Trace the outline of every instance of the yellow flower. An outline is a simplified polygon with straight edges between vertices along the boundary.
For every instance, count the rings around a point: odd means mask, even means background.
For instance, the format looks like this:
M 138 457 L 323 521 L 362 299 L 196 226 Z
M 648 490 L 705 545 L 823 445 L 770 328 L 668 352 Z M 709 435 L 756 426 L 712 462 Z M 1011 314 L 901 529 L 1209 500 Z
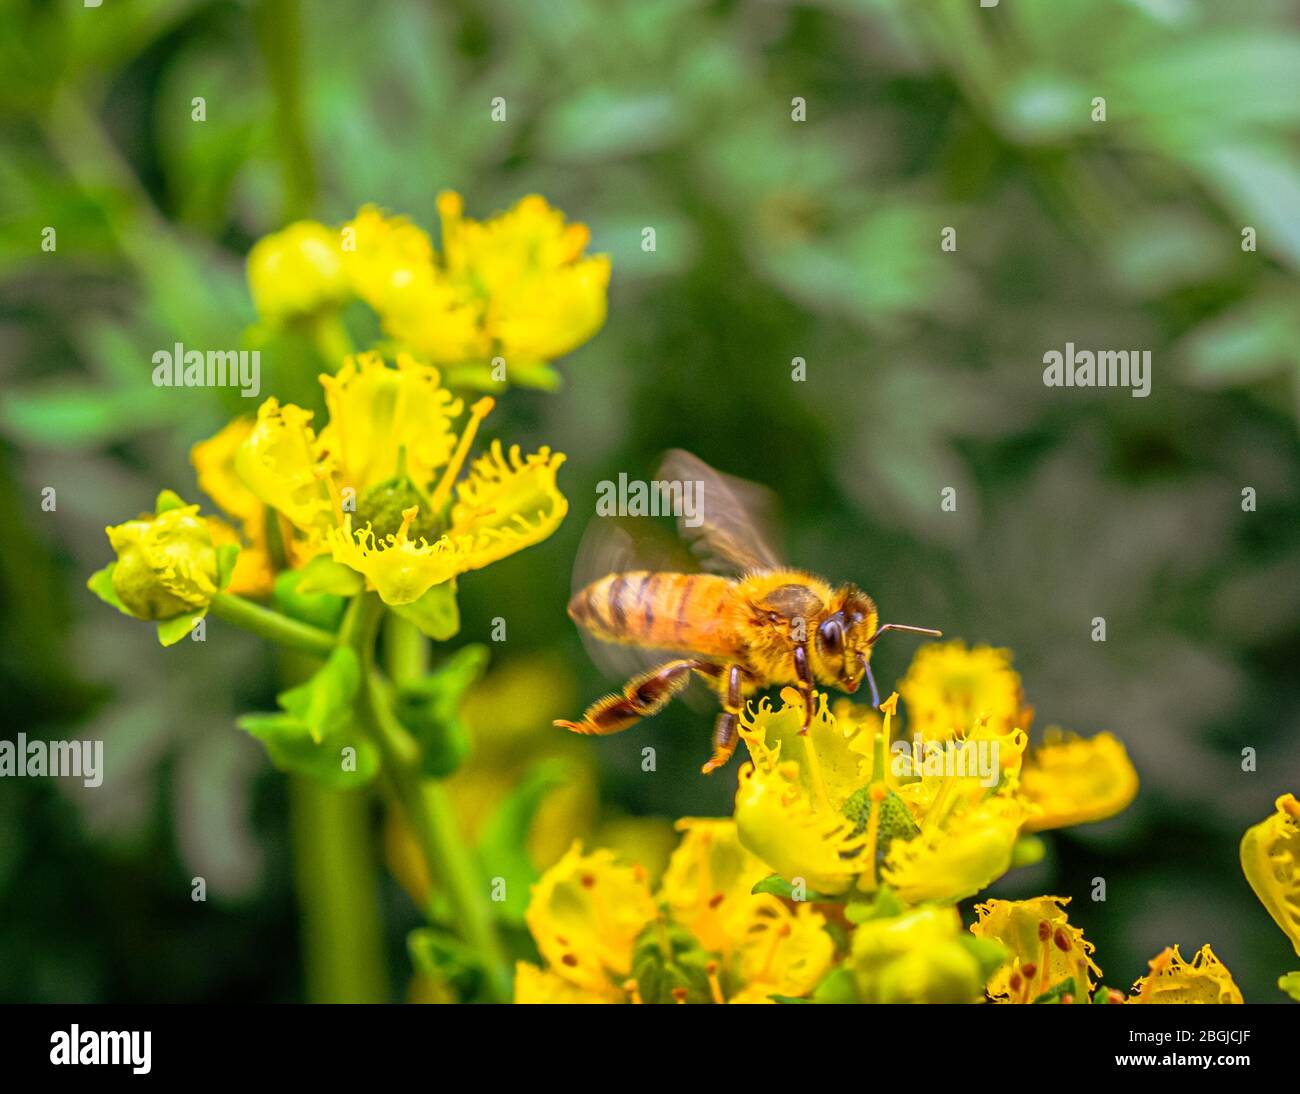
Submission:
M 1020 794 L 1037 809 L 1024 824 L 1025 831 L 1036 831 L 1102 820 L 1117 814 L 1129 805 L 1138 792 L 1138 777 L 1122 743 L 1108 732 L 1086 739 L 1052 728 L 1048 730 L 1044 744 L 1030 753 L 1020 773 Z
M 927 644 L 919 649 L 898 688 L 907 711 L 909 733 L 918 733 L 927 740 L 952 740 L 982 719 L 994 734 L 1005 734 L 1015 729 L 1028 730 L 1029 712 L 1024 706 L 1020 677 L 1012 670 L 1010 651 L 983 646 L 967 649 L 961 641 Z
M 510 210 L 481 223 L 463 216 L 463 202 L 458 194 L 445 191 L 438 199 L 446 276 L 480 301 L 482 328 L 494 352 L 510 362 L 529 363 L 554 359 L 588 340 L 604 324 L 610 267 L 607 256 L 582 257 L 591 235 L 584 224 L 566 224 L 564 215 L 535 194 L 523 198 Z
M 783 907 L 775 896 L 751 893 L 755 884 L 771 874 L 771 870 L 740 843 L 734 821 L 684 818 L 675 825 L 684 835 L 672 855 L 661 883 L 660 898 L 672 914 L 674 921 L 690 929 L 704 949 L 729 955 L 761 907 L 774 905 Z
M 376 310 L 388 335 L 409 349 L 442 365 L 485 365 L 499 355 L 516 375 L 556 358 L 588 340 L 604 322 L 610 268 L 606 256 L 584 257 L 590 234 L 584 224 L 566 224 L 564 216 L 536 195 L 523 198 L 510 210 L 481 223 L 463 216 L 463 203 L 457 194 L 445 191 L 437 201 L 442 224 L 443 254 L 440 260 L 427 234 L 403 217 L 389 217 L 369 205 L 349 224 L 356 247 L 343 255 L 354 291 Z
M 1300 956 L 1300 803 L 1294 794 L 1288 793 L 1277 798 L 1275 813 L 1246 832 L 1239 847 L 1243 871 L 1254 892 Z
M 533 887 L 531 900 L 524 919 L 550 971 L 572 986 L 613 1002 L 622 1000 L 622 984 L 630 972 L 634 942 L 646 926 L 656 919 L 657 911 L 640 868 L 618 865 L 610 851 L 598 850 L 585 855 L 577 842 Z
M 198 515 L 199 505 L 174 507 L 160 513 L 106 528 L 107 535 L 118 558 L 112 572 L 112 590 L 120 603 L 131 615 L 144 620 L 167 620 L 205 609 L 218 590 L 218 558 L 206 521 Z
M 1137 995 L 1125 1001 L 1132 1003 L 1171 1004 L 1243 1004 L 1243 998 L 1230 973 L 1207 944 L 1201 948 L 1190 963 L 1183 961 L 1177 946 L 1164 950 L 1151 961 L 1149 974 L 1135 982 L 1132 989 Z
M 549 537 L 567 512 L 567 504 L 554 479 L 564 456 L 544 448 L 524 459 L 515 445 L 506 458 L 499 443 L 494 441 L 490 454 L 475 462 L 466 481 L 457 486 L 458 500 L 452 508 L 447 532 L 431 544 L 424 536 L 412 540 L 410 531 L 420 511 L 418 505 L 404 509 L 398 531 L 379 538 L 371 527 L 353 532 L 350 514 L 331 538 L 334 559 L 363 574 L 388 605 L 411 604 L 431 588 L 467 571 L 479 569 Z
M 429 484 L 435 471 L 450 460 L 457 442 L 451 423 L 463 411 L 463 403 L 440 385 L 439 371 L 399 353 L 395 369 L 387 367 L 379 353 L 365 353 L 347 359 L 336 376 L 320 375 L 329 413 L 329 423 L 321 432 L 318 442 L 318 457 L 332 461 L 339 486 L 352 487 L 360 498 L 368 489 L 399 474 L 399 455 L 405 460 L 403 471 L 417 484 Z
M 350 294 L 350 286 L 343 267 L 343 256 L 338 233 L 317 222 L 300 221 L 262 239 L 251 249 L 247 261 L 247 273 L 250 291 L 259 314 L 268 321 L 277 323 L 342 305 Z
M 424 538 L 410 539 L 409 531 L 419 512 L 418 506 L 403 510 L 401 525 L 396 533 L 379 539 L 370 527 L 353 532 L 350 514 L 345 517 L 343 527 L 331 533 L 332 558 L 364 575 L 386 604 L 397 606 L 414 603 L 432 587 L 445 583 L 468 567 L 450 539 L 444 537 L 431 544 Z
M 970 1003 L 980 1000 L 986 970 L 974 948 L 963 939 L 960 917 L 954 907 L 925 906 L 892 918 L 869 920 L 855 928 L 848 966 L 856 982 L 860 1001 L 871 1004 Z
M 970 806 L 960 806 L 938 818 L 927 816 L 922 821 L 920 835 L 910 840 L 894 840 L 882 869 L 882 877 L 904 901 L 913 904 L 925 901 L 955 902 L 976 894 L 1004 874 L 1010 868 L 1013 848 L 1026 813 L 1023 806 L 1010 796 L 996 795 Z
M 315 434 L 310 426 L 313 413 L 291 404 L 282 405 L 272 396 L 259 407 L 256 423 L 236 453 L 235 465 L 238 476 L 251 493 L 261 501 L 285 516 L 294 526 L 306 533 L 310 542 L 318 541 L 334 526 L 335 512 L 317 455 Z
M 792 910 L 781 900 L 771 894 L 753 894 L 753 886 L 771 873 L 769 868 L 741 845 L 733 820 L 683 819 L 677 826 L 685 834 L 664 875 L 659 897 L 676 922 L 688 928 L 705 951 L 719 954 L 725 975 L 713 977 L 715 1001 L 723 1002 L 722 980 L 742 985 L 725 1002 L 769 1002 L 772 995 L 800 996 L 811 990 L 830 967 L 834 948 L 822 915 L 804 903 Z
M 233 544 L 241 547 L 227 591 L 239 595 L 264 596 L 271 592 L 274 576 L 267 540 L 266 511 L 264 503 L 252 493 L 238 476 L 235 465 L 237 453 L 254 428 L 253 420 L 241 417 L 232 421 L 214 436 L 193 446 L 190 454 L 200 488 L 228 515 L 240 523 L 240 532 L 215 517 L 208 517 L 209 530 L 216 545 Z
M 1074 978 L 1074 1002 L 1089 1003 L 1100 970 L 1092 960 L 1093 945 L 1085 940 L 1081 930 L 1069 924 L 1065 907 L 1070 898 L 1045 896 L 1023 901 L 993 900 L 976 906 L 977 921 L 970 929 L 976 937 L 998 941 L 1009 950 L 1011 960 L 992 974 L 987 985 L 988 995 L 997 1002 L 1032 1003 L 1037 997 L 1068 978 Z
M 480 308 L 461 289 L 449 282 L 437 264 L 433 246 L 427 234 L 404 217 L 389 217 L 373 206 L 365 206 L 348 226 L 354 233 L 354 249 L 344 253 L 348 272 L 354 291 L 378 313 L 388 334 L 410 349 L 442 364 L 489 359 L 490 343 L 480 325 Z
M 771 995 L 799 997 L 811 991 L 829 970 L 834 956 L 834 945 L 825 928 L 825 918 L 806 903 L 798 903 L 793 910 L 779 901 L 756 910 L 737 951 L 736 974 L 743 987 L 726 1001 L 733 1003 L 771 1002 Z
M 297 562 L 329 549 L 334 559 L 362 574 L 388 605 L 405 606 L 460 574 L 486 566 L 549 537 L 567 513 L 567 501 L 559 491 L 555 476 L 565 457 L 546 448 L 525 457 L 515 445 L 507 453 L 498 442 L 472 464 L 464 481 L 458 482 L 480 423 L 494 406 L 490 397 L 477 401 L 458 437 L 451 424 L 464 405 L 440 386 L 438 371 L 401 354 L 393 370 L 376 354 L 347 359 L 337 377 L 320 376 L 332 417 L 318 439 L 311 428 L 311 412 L 268 398 L 235 456 L 235 470 L 249 493 L 284 516 L 303 536 L 285 545 Z
M 803 707 L 796 692 L 786 688 L 784 705 L 778 710 L 765 698 L 742 713 L 740 732 L 752 759 L 740 769 L 734 814 L 741 843 L 788 882 L 804 881 L 809 889 L 828 894 L 843 893 L 868 866 L 874 854 L 857 823 L 844 812 L 852 796 L 871 781 L 874 721 L 841 723 L 828 710 L 824 696 L 818 696 L 818 707 L 807 734 L 801 735 Z

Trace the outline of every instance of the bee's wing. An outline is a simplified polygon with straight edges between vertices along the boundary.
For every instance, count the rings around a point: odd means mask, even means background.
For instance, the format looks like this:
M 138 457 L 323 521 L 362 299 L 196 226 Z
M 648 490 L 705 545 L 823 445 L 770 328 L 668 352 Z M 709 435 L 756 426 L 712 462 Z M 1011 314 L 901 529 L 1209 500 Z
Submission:
M 717 471 L 692 454 L 680 449 L 671 449 L 665 455 L 658 470 L 660 480 L 683 484 L 683 495 L 696 497 L 697 512 L 677 515 L 678 532 L 699 558 L 702 568 L 712 573 L 729 573 L 777 569 L 781 566 L 771 545 L 775 496 L 764 487 Z M 684 487 L 689 483 L 696 484 L 693 495 L 688 495 Z
M 594 516 L 589 522 L 575 557 L 572 586 L 575 594 L 591 583 L 609 574 L 640 571 L 663 572 L 692 572 L 700 569 L 696 560 L 667 530 L 665 526 L 648 519 Z M 674 651 L 603 642 L 579 627 L 584 646 L 594 663 L 614 679 L 626 680 L 670 659 Z

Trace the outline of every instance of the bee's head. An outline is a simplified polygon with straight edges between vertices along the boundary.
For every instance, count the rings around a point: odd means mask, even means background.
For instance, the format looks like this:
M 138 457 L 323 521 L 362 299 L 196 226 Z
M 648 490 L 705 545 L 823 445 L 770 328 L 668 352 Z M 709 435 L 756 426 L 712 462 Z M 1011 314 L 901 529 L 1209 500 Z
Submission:
M 849 584 L 835 592 L 827 615 L 819 625 L 816 637 L 817 650 L 830 675 L 835 676 L 841 689 L 850 693 L 856 692 L 865 677 L 872 692 L 872 706 L 879 706 L 880 700 L 869 665 L 872 650 L 877 639 L 886 631 L 899 630 L 941 637 L 941 632 L 933 629 L 894 624 L 879 625 L 876 606 L 869 596 Z
M 846 584 L 836 591 L 832 599 L 829 612 L 818 627 L 816 638 L 818 651 L 829 673 L 835 676 L 841 689 L 847 692 L 855 692 L 863 680 L 878 622 L 877 608 L 869 596 L 852 586 Z

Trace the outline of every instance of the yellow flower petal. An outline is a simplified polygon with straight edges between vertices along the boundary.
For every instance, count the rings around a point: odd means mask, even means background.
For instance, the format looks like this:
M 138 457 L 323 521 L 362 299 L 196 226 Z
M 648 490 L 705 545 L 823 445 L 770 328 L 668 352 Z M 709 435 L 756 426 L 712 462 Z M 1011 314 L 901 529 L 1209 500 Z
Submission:
M 248 488 L 237 473 L 236 458 L 239 451 L 254 429 L 254 420 L 245 416 L 233 420 L 215 435 L 194 445 L 190 453 L 191 464 L 195 467 L 199 486 L 224 513 L 241 522 L 258 521 L 264 518 L 264 503 Z
M 446 536 L 432 543 L 422 538 L 411 540 L 408 531 L 418 510 L 411 507 L 403 512 L 403 521 L 397 533 L 377 537 L 370 525 L 354 533 L 350 513 L 345 517 L 344 526 L 328 534 L 333 559 L 364 575 L 386 604 L 397 606 L 413 603 L 431 588 L 447 581 L 468 568 L 468 559 Z
M 205 607 L 217 591 L 218 568 L 216 551 L 206 521 L 199 515 L 199 505 L 190 505 L 106 528 L 109 541 L 118 557 L 112 573 L 112 588 L 119 601 L 132 615 L 144 620 L 167 620 Z
M 354 233 L 355 249 L 345 255 L 348 274 L 357 294 L 379 313 L 386 332 L 410 349 L 442 364 L 485 360 L 490 356 L 490 340 L 481 325 L 482 303 L 473 299 L 465 287 L 452 284 L 436 263 L 432 244 L 427 234 L 404 217 L 389 217 L 373 206 L 365 206 L 348 226 Z
M 251 249 L 247 261 L 247 273 L 250 291 L 259 314 L 273 322 L 280 322 L 341 305 L 350 296 L 350 285 L 345 273 L 339 233 L 315 222 L 301 221 L 262 239 Z
M 507 457 L 499 441 L 493 441 L 489 453 L 473 461 L 468 477 L 457 485 L 457 499 L 451 510 L 448 536 L 454 544 L 456 553 L 465 559 L 464 570 L 479 569 L 547 538 L 554 532 L 567 512 L 567 499 L 560 493 L 555 477 L 566 456 L 545 447 L 523 458 L 518 445 L 511 447 Z
M 1246 832 L 1239 847 L 1243 871 L 1254 892 L 1300 956 L 1300 803 L 1294 794 L 1287 793 L 1277 799 L 1275 813 Z
M 998 796 L 949 814 L 941 827 L 923 826 L 921 834 L 910 840 L 894 840 L 882 869 L 882 877 L 909 904 L 927 901 L 955 902 L 976 894 L 1010 869 L 1012 851 L 1025 814 L 1022 806 L 1012 798 Z
M 1039 995 L 1068 978 L 1074 978 L 1077 1000 L 1087 1002 L 1102 972 L 1092 961 L 1093 945 L 1085 940 L 1080 929 L 1069 924 L 1065 907 L 1071 899 L 1067 897 L 1044 896 L 1023 901 L 993 900 L 976 906 L 977 921 L 970 929 L 977 937 L 998 941 L 1010 951 L 1010 960 L 990 976 L 987 987 L 990 997 L 1001 1002 L 1030 1003 Z
M 1136 996 L 1127 1002 L 1162 1004 L 1243 1004 L 1243 998 L 1230 973 L 1207 944 L 1201 948 L 1190 963 L 1183 961 L 1177 946 L 1164 951 L 1151 961 L 1149 974 L 1135 982 L 1132 989 Z
M 576 841 L 568 853 L 535 883 L 525 919 L 531 933 L 550 970 L 573 985 L 616 1001 L 621 996 L 621 984 L 630 972 L 633 944 L 644 928 L 658 916 L 641 868 L 618 865 L 610 851 L 598 850 L 585 855 Z
M 269 596 L 274 584 L 274 569 L 263 538 L 261 543 L 249 543 L 230 525 L 218 518 L 210 516 L 205 519 L 214 546 L 235 545 L 241 547 L 225 591 L 237 595 L 259 597 Z
M 800 734 L 805 710 L 796 692 L 788 688 L 779 710 L 765 698 L 741 714 L 740 734 L 753 760 L 741 768 L 735 806 L 735 817 L 741 842 L 788 882 L 804 881 L 808 889 L 833 894 L 845 891 L 856 876 L 871 866 L 872 853 L 862 828 L 845 809 L 872 778 L 874 744 L 882 726 L 875 712 L 856 720 L 835 718 L 820 694 L 807 734 Z
M 1020 677 L 1012 670 L 1010 651 L 983 646 L 967 649 L 962 641 L 926 644 L 918 650 L 904 679 L 898 686 L 906 710 L 909 734 L 919 733 L 924 739 L 949 740 L 964 734 L 982 717 L 995 734 L 1003 734 L 1015 729 L 1028 730 L 1028 711 L 1024 709 Z
M 684 818 L 676 826 L 685 834 L 670 859 L 661 883 L 659 898 L 671 911 L 674 921 L 690 929 L 705 950 L 729 955 L 762 908 L 782 904 L 775 896 L 751 893 L 753 886 L 771 873 L 771 868 L 741 845 L 734 821 Z
M 516 963 L 514 998 L 515 1004 L 604 1004 L 619 1001 L 611 995 L 585 990 L 553 972 L 543 970 L 529 963 L 520 961 Z
M 764 771 L 751 762 L 740 767 L 735 805 L 735 817 L 741 843 L 780 876 L 793 884 L 802 879 L 808 890 L 830 894 L 843 893 L 867 866 L 863 852 L 865 841 L 854 833 L 854 826 L 845 816 L 818 811 L 807 799 L 799 783 L 797 765 L 790 761 Z
M 367 353 L 347 358 L 336 376 L 320 375 L 329 412 L 329 423 L 321 432 L 317 453 L 332 464 L 340 487 L 352 486 L 359 498 L 371 487 L 396 476 L 400 452 L 404 450 L 406 475 L 421 488 L 429 485 L 436 469 L 446 464 L 457 444 L 452 422 L 463 411 L 463 403 L 441 386 L 438 370 L 418 363 L 407 354 L 398 354 L 395 368 L 389 368 L 379 354 Z
M 764 1000 L 770 995 L 801 996 L 812 990 L 829 970 L 834 956 L 834 944 L 825 929 L 826 918 L 805 903 L 798 903 L 793 911 L 774 897 L 754 913 L 738 948 L 737 973 L 747 994 L 761 994 Z
M 238 595 L 265 597 L 272 589 L 274 573 L 267 540 L 266 509 L 263 502 L 250 491 L 236 471 L 236 460 L 239 450 L 255 428 L 251 418 L 237 418 L 212 437 L 192 446 L 191 461 L 196 469 L 199 486 L 223 512 L 239 522 L 241 530 L 237 530 L 215 516 L 207 518 L 209 530 L 215 545 L 234 544 L 241 548 L 226 591 Z
M 1119 813 L 1131 803 L 1138 791 L 1138 777 L 1122 743 L 1110 733 L 1101 733 L 1086 739 L 1049 728 L 1044 744 L 1030 753 L 1020 773 L 1020 795 L 1038 809 L 1024 825 L 1026 831 L 1037 831 L 1102 820 Z
M 604 323 L 610 270 L 606 256 L 582 257 L 590 235 L 584 224 L 566 224 L 564 215 L 537 195 L 526 196 L 508 211 L 481 223 L 463 216 L 463 204 L 457 194 L 446 192 L 439 199 L 447 279 L 482 295 L 482 326 L 496 353 L 509 361 L 532 362 L 550 360 L 587 341 Z
M 254 496 L 283 515 L 295 526 L 310 536 L 323 536 L 334 524 L 334 512 L 315 449 L 316 441 L 310 425 L 312 413 L 292 404 L 280 405 L 276 398 L 268 398 L 259 409 L 257 421 L 235 456 L 235 466 L 239 477 Z

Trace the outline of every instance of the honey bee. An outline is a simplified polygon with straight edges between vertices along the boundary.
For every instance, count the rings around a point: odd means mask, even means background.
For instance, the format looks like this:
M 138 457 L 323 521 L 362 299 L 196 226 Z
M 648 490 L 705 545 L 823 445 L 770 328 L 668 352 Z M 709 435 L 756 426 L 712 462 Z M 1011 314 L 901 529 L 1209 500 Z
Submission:
M 726 763 L 735 751 L 743 702 L 756 691 L 778 685 L 794 685 L 803 696 L 805 734 L 811 721 L 817 684 L 854 694 L 865 678 L 875 707 L 881 700 L 869 663 L 873 647 L 882 634 L 899 630 L 941 638 L 940 630 L 880 622 L 873 598 L 849 583 L 836 588 L 815 575 L 779 565 L 762 532 L 758 487 L 721 474 L 686 451 L 668 452 L 660 469 L 660 481 L 700 483 L 704 509 L 695 528 L 678 516 L 679 531 L 713 572 L 662 572 L 646 569 L 612 572 L 580 586 L 568 605 L 568 615 L 590 635 L 604 643 L 680 654 L 633 677 L 621 691 L 592 703 L 579 722 L 557 720 L 554 724 L 581 734 L 606 735 L 619 732 L 662 710 L 697 674 L 720 696 L 722 709 L 715 722 L 711 757 L 701 770 L 707 775 Z

